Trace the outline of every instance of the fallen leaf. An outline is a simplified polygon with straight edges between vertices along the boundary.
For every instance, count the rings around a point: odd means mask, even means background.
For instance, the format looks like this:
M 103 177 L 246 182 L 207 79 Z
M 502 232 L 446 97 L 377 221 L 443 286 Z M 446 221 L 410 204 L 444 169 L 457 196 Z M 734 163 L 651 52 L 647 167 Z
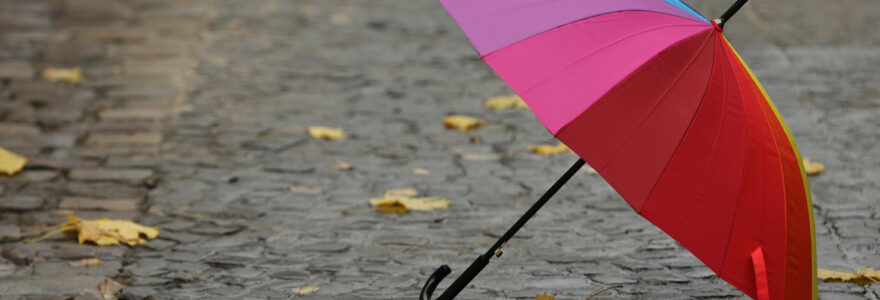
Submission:
M 541 155 L 553 155 L 568 152 L 570 152 L 569 148 L 564 144 L 561 143 L 557 145 L 529 145 L 528 148 L 531 152 Z
M 122 243 L 132 246 L 146 243 L 148 239 L 152 239 L 157 237 L 159 233 L 159 227 L 148 227 L 126 220 L 112 220 L 105 218 L 94 220 L 84 220 L 74 216 L 68 216 L 68 218 L 75 228 L 79 243 L 92 242 L 100 246 L 107 245 L 116 245 Z
M 418 191 L 414 189 L 393 189 L 386 192 L 383 197 L 370 198 L 368 202 L 380 212 L 401 214 L 405 213 L 409 210 L 422 211 L 428 211 L 448 208 L 452 205 L 447 199 L 436 197 L 417 197 Z
M 24 157 L 9 151 L 1 147 L 0 148 L 0 173 L 4 173 L 8 175 L 13 175 L 18 172 L 27 164 L 28 160 Z
M 297 288 L 293 288 L 292 291 L 293 292 L 299 295 L 306 295 L 311 294 L 319 290 L 321 285 L 317 284 L 311 284 L 313 285 L 309 285 Z
M 536 300 L 554 300 L 554 297 L 552 296 L 550 296 L 545 293 L 542 295 L 538 295 L 536 298 Z
M 419 197 L 417 198 L 398 198 L 398 202 L 402 204 L 408 209 L 419 211 L 428 211 L 432 210 L 449 208 L 451 204 L 448 200 L 444 198 L 434 197 Z
M 825 165 L 819 162 L 813 161 L 812 161 L 808 158 L 804 158 L 803 161 L 804 168 L 807 175 L 817 175 L 825 171 Z
M 494 155 L 487 154 L 471 153 L 459 153 L 462 159 L 468 160 L 479 161 L 488 161 L 498 159 L 498 156 Z
M 460 115 L 451 115 L 444 118 L 444 126 L 448 129 L 456 129 L 460 131 L 465 132 L 470 131 L 479 127 L 485 124 L 485 122 L 468 116 Z
M 97 286 L 98 291 L 102 299 L 107 300 L 114 300 L 118 299 L 118 293 L 124 286 L 117 282 L 110 279 L 104 279 L 106 280 Z
M 827 282 L 840 282 L 855 283 L 864 286 L 873 283 L 880 283 L 880 270 L 876 270 L 872 268 L 867 268 L 859 270 L 856 273 L 831 270 L 819 268 L 817 271 L 817 277 Z
M 74 261 L 68 262 L 68 265 L 76 267 L 89 266 L 102 265 L 103 263 L 100 259 L 96 258 L 85 258 L 87 259 L 82 259 Z
M 338 161 L 333 163 L 333 168 L 336 170 L 344 171 L 348 171 L 353 169 L 353 166 L 350 164 L 346 162 L 340 161 Z
M 330 140 L 336 140 L 347 136 L 347 132 L 340 128 L 335 128 L 320 126 L 308 126 L 307 129 L 308 134 L 313 138 L 316 138 Z
M 430 171 L 426 169 L 415 167 L 417 168 L 412 168 L 412 173 L 418 175 L 429 175 L 430 173 Z
M 507 96 L 501 96 L 493 97 L 489 99 L 484 103 L 484 107 L 490 109 L 496 110 L 515 109 L 529 109 L 528 105 L 517 95 L 511 95 Z
M 48 81 L 52 81 L 55 82 L 59 81 L 73 83 L 82 83 L 84 79 L 80 68 L 53 68 L 51 67 L 44 70 L 43 74 L 43 78 Z

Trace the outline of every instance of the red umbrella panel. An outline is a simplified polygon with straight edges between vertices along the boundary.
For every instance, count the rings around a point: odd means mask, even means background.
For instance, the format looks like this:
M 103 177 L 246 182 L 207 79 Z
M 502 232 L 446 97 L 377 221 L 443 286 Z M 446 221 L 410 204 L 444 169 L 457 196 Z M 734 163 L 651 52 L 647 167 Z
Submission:
M 519 94 L 549 131 L 594 168 L 639 213 L 674 238 L 722 278 L 749 295 L 761 299 L 817 299 L 815 241 L 810 194 L 798 149 L 782 118 L 752 72 L 734 50 L 718 26 L 679 1 L 647 0 L 591 1 L 496 0 L 441 0 L 489 65 Z

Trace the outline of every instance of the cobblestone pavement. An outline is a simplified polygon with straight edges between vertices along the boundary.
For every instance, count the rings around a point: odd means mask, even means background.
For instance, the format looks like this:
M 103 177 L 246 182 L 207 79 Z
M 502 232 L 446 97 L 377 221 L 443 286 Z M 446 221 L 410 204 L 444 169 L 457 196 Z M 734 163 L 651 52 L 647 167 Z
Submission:
M 163 228 L 159 238 L 137 248 L 83 246 L 62 237 L 34 244 L 4 239 L 0 273 L 0 299 L 89 299 L 85 292 L 107 277 L 123 283 L 122 299 L 415 299 L 425 277 L 446 262 L 458 273 L 490 245 L 577 158 L 572 155 L 539 156 L 526 152 L 526 145 L 555 142 L 530 112 L 523 110 L 493 112 L 481 107 L 486 98 L 511 92 L 480 59 L 457 27 L 436 1 L 348 0 L 253 1 L 217 0 L 134 0 L 0 1 L 0 147 L 74 168 L 70 173 L 35 166 L 14 177 L 0 179 L 0 231 L 14 234 L 60 221 L 68 209 L 86 217 L 134 218 Z M 880 71 L 880 39 L 874 34 L 880 7 L 854 0 L 808 1 L 754 1 L 729 23 L 726 33 L 776 101 L 805 156 L 826 163 L 829 171 L 811 178 L 820 267 L 847 270 L 880 266 L 880 215 L 878 209 L 880 170 Z M 623 288 L 593 299 L 746 299 L 666 235 L 641 218 L 599 176 L 581 171 L 505 248 L 505 254 L 487 267 L 460 299 L 529 299 L 548 291 L 559 299 L 581 299 L 609 285 L 624 284 Z M 408 188 L 452 200 L 451 209 L 398 215 L 370 212 L 366 200 L 392 188 Z M 878 287 L 820 283 L 820 299 L 879 299 Z M 38 72 L 49 66 L 83 66 L 87 80 L 79 86 L 44 82 Z M 455 112 L 487 120 L 489 124 L 467 134 L 443 129 L 442 118 Z M 351 136 L 339 141 L 311 140 L 304 130 L 310 124 L 345 128 Z M 703 0 L 692 2 L 708 16 L 719 15 L 728 4 Z M 102 267 L 71 267 L 67 261 L 97 255 L 106 262 Z M 301 297 L 291 289 L 318 284 L 320 290 Z M 352 164 L 353 170 L 334 170 L 337 160 Z M 412 168 L 428 169 L 428 175 L 413 174 Z

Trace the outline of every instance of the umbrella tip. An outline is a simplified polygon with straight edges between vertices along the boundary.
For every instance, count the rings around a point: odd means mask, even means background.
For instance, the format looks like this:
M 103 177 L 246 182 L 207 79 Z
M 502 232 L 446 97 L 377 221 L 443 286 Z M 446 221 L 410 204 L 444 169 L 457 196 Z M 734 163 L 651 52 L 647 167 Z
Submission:
M 719 32 L 723 32 L 723 20 L 721 19 L 712 19 L 711 22 L 716 30 Z

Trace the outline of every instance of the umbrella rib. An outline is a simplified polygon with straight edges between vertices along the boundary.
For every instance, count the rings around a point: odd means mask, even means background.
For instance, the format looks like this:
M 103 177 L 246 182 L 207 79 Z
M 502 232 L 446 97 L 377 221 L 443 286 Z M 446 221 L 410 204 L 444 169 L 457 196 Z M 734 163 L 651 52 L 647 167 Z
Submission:
M 735 227 L 736 221 L 740 211 L 740 204 L 743 202 L 738 200 L 733 216 L 728 234 L 728 238 L 727 243 L 724 248 L 724 252 L 721 265 L 719 269 L 719 275 L 723 274 L 726 264 L 731 240 Z M 742 199 L 742 186 L 744 181 L 743 178 L 747 174 L 743 171 L 739 179 L 739 186 L 737 189 L 737 199 Z M 730 67 L 732 72 L 736 72 L 733 66 L 730 66 L 727 52 L 724 50 L 723 41 L 719 41 L 722 43 L 722 48 L 721 55 L 726 58 L 722 61 Z M 741 101 L 745 101 L 745 97 L 741 96 L 744 94 L 735 75 L 733 79 L 735 83 L 733 87 L 739 91 Z M 743 161 L 740 165 L 745 166 L 748 145 L 747 144 L 743 146 Z M 746 139 L 748 139 L 748 126 L 745 126 L 746 135 Z M 722 76 L 728 75 L 725 72 Z M 746 121 L 745 116 L 743 121 Z M 724 82 L 727 82 L 726 78 Z
M 709 41 L 714 36 L 710 33 L 700 48 L 687 64 L 687 66 L 680 71 L 672 82 L 659 99 L 653 106 L 646 116 L 650 116 L 667 96 L 672 89 L 680 80 L 686 72 L 693 64 L 705 48 Z M 625 144 L 627 144 L 632 137 L 644 124 L 647 118 L 644 118 L 627 136 L 624 140 L 601 166 L 597 170 L 601 169 L 604 170 L 608 163 L 616 157 Z M 689 128 L 693 121 L 694 115 L 691 119 L 688 128 Z M 705 92 L 708 87 L 708 80 L 707 85 L 704 90 L 704 95 L 705 97 Z M 713 65 L 715 57 L 713 52 Z M 667 167 L 669 162 L 667 160 Z

